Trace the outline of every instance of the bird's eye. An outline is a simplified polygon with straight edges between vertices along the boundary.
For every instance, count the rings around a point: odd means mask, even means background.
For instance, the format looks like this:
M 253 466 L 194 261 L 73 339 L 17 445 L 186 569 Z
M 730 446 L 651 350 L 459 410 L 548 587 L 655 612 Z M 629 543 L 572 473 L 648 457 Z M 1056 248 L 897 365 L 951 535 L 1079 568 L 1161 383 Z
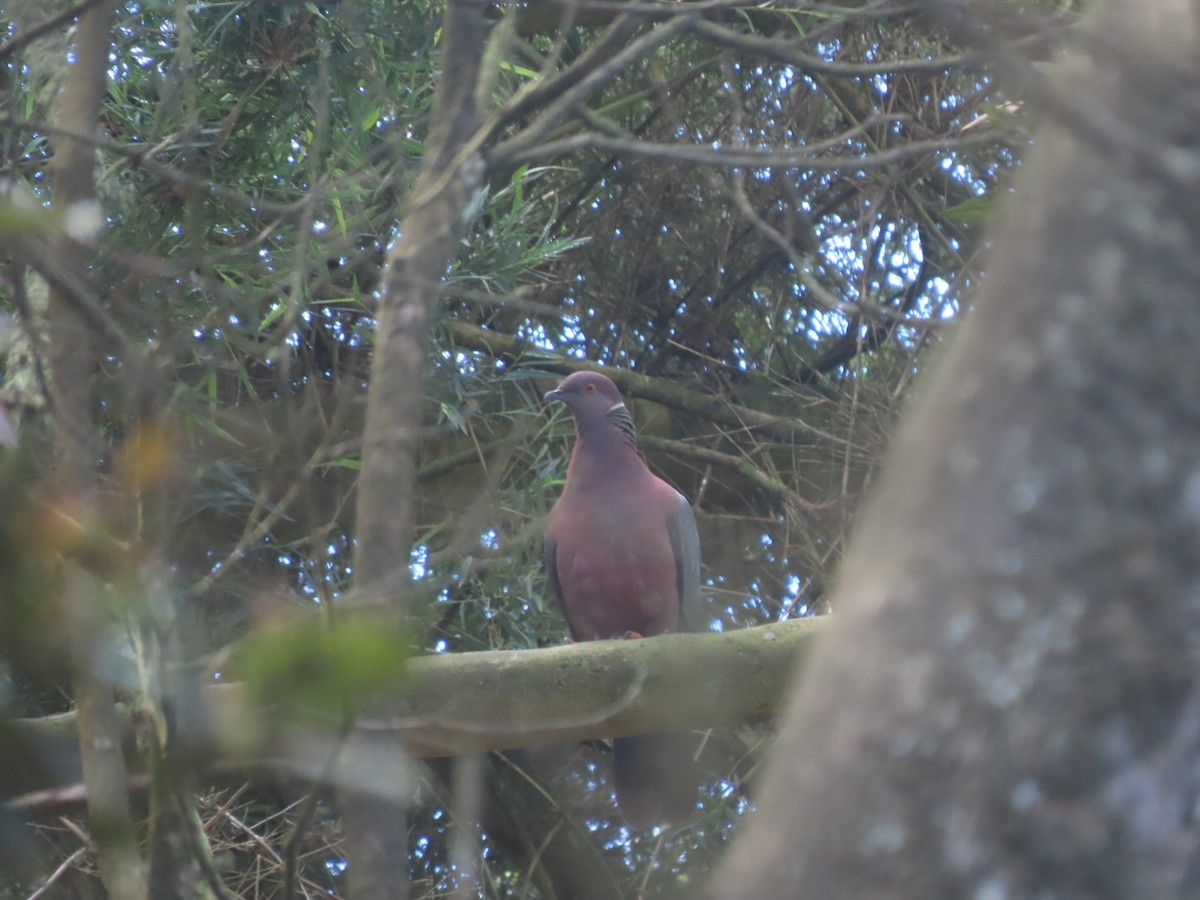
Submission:
M 595 391 L 595 385 L 591 384 L 587 384 L 585 390 L 590 393 Z

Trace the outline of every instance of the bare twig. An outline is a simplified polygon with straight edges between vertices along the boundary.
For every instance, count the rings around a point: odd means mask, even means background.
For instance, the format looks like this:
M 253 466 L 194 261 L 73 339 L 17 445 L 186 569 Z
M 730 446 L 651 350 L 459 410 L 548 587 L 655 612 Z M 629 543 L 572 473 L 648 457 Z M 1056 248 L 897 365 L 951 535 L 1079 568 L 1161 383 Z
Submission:
M 298 884 L 303 889 L 302 882 L 299 878 L 300 851 L 304 837 L 312 823 L 317 807 L 317 794 L 309 793 L 304 798 L 300 806 L 300 812 L 283 846 L 284 877 L 282 895 L 286 900 L 290 900 L 296 895 Z
M 799 167 L 813 171 L 863 170 L 876 169 L 936 153 L 955 153 L 1008 144 L 1011 140 L 1001 133 L 990 131 L 956 137 L 913 142 L 864 156 L 837 156 L 823 155 L 831 141 L 790 151 L 769 149 L 700 146 L 687 144 L 668 144 L 631 139 L 623 136 L 586 133 L 544 142 L 536 146 L 506 146 L 502 158 L 506 164 L 551 161 L 578 150 L 596 150 L 626 154 L 631 156 L 722 168 L 739 167 Z M 844 142 L 858 134 L 857 128 L 834 140 Z
M 818 503 L 806 499 L 788 485 L 764 471 L 747 458 L 739 457 L 684 441 L 675 441 L 644 435 L 638 440 L 644 449 L 666 451 L 674 458 L 691 459 L 701 463 L 716 465 L 750 480 L 755 486 L 805 514 L 815 514 L 837 505 L 841 500 Z
M 801 419 L 771 414 L 730 402 L 723 398 L 702 393 L 688 387 L 628 370 L 602 367 L 588 361 L 571 359 L 551 354 L 531 343 L 505 333 L 488 330 L 459 319 L 450 324 L 452 339 L 461 345 L 511 359 L 520 359 L 526 366 L 552 373 L 565 374 L 582 370 L 602 370 L 614 380 L 624 392 L 705 417 L 730 429 L 738 431 L 757 431 L 786 443 L 800 443 L 817 439 L 841 447 L 842 441 L 827 431 Z
M 73 851 L 55 870 L 40 887 L 28 896 L 27 900 L 37 900 L 47 892 L 61 876 L 65 873 L 89 851 L 89 846 L 82 846 Z
M 960 70 L 984 64 L 982 55 L 955 55 L 931 59 L 905 60 L 877 63 L 857 63 L 827 60 L 800 50 L 796 42 L 782 39 L 759 37 L 730 29 L 709 21 L 694 19 L 689 25 L 689 30 L 693 35 L 704 38 L 720 46 L 770 58 L 794 67 L 803 72 L 817 72 L 836 77 L 870 77 L 882 75 L 940 74 L 952 69 Z
M 687 16 L 681 16 L 628 41 L 623 48 L 602 60 L 589 57 L 588 62 L 595 66 L 577 81 L 568 81 L 569 87 L 547 106 L 535 122 L 523 129 L 520 135 L 500 144 L 492 155 L 493 165 L 499 161 L 524 159 L 590 97 L 621 71 L 684 31 L 688 21 Z

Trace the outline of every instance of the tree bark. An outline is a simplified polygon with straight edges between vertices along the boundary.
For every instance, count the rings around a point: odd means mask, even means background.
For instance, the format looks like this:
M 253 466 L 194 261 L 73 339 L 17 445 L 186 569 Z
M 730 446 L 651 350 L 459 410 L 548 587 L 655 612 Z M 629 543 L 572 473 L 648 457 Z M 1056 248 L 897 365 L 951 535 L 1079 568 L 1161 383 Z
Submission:
M 126 771 L 112 686 L 95 671 L 97 634 L 102 633 L 101 584 L 72 560 L 63 561 L 59 600 L 67 616 L 67 633 L 74 665 L 73 690 L 78 710 L 78 733 L 89 820 L 101 876 L 108 893 L 117 900 L 140 900 L 146 893 L 144 870 L 133 825 L 126 785 Z M 51 287 L 47 308 L 55 440 L 55 471 L 61 499 L 89 522 L 95 501 L 96 434 L 93 421 L 91 380 L 97 355 L 92 333 L 73 296 L 59 287 Z M 73 48 L 74 59 L 55 110 L 58 126 L 87 138 L 97 133 L 100 109 L 105 90 L 114 2 L 103 0 L 79 16 Z M 67 215 L 88 214 L 87 207 L 95 202 L 95 154 L 91 141 L 65 138 L 58 143 L 52 166 L 55 205 Z M 82 248 L 64 237 L 60 262 L 65 269 L 84 272 Z
M 410 580 L 409 561 L 414 529 L 413 509 L 416 460 L 422 423 L 423 388 L 430 320 L 467 223 L 469 205 L 481 182 L 483 165 L 476 153 L 461 153 L 479 124 L 476 103 L 486 24 L 478 1 L 449 0 L 444 15 L 442 77 L 437 90 L 425 160 L 387 260 L 383 278 L 363 440 L 363 464 L 357 497 L 354 605 L 395 623 L 403 620 Z M 393 798 L 366 793 L 342 796 L 342 806 L 353 854 L 349 870 L 355 897 L 393 900 L 406 895 L 408 860 L 403 806 Z
M 799 683 L 763 786 L 761 806 L 710 887 L 711 897 L 916 898 L 947 897 L 1163 898 L 1200 896 L 1196 761 L 1200 756 L 1200 307 L 1200 7 L 1180 0 L 1151 4 L 1122 0 L 1096 10 L 1084 44 L 1051 82 L 1047 116 L 1019 184 L 979 301 L 903 427 L 841 572 L 833 618 Z
M 430 319 L 440 297 L 442 286 L 468 222 L 467 210 L 481 182 L 484 167 L 476 154 L 457 155 L 477 126 L 474 95 L 483 45 L 483 21 L 471 0 L 452 0 L 445 11 L 443 80 L 439 86 L 425 163 L 413 189 L 413 198 L 389 254 L 382 284 L 363 443 L 363 466 L 358 488 L 356 525 L 355 604 L 402 611 L 409 584 L 409 553 L 413 537 L 412 502 L 416 455 L 422 424 L 423 385 Z
M 405 697 L 390 714 L 360 721 L 356 727 L 383 752 L 401 742 L 412 756 L 431 758 L 639 734 L 663 728 L 706 729 L 771 719 L 781 707 L 792 673 L 828 620 L 812 618 L 718 634 L 680 634 L 633 641 L 602 641 L 529 651 L 495 651 L 428 656 L 409 661 Z M 196 763 L 249 764 L 270 757 L 309 777 L 319 777 L 338 723 L 322 723 L 296 711 L 263 709 L 241 683 L 211 685 L 200 691 L 204 721 L 181 723 Z M 12 732 L 26 753 L 5 758 L 11 767 L 25 770 L 24 790 L 50 789 L 41 801 L 71 805 L 79 801 L 77 791 L 52 788 L 80 768 L 71 753 L 77 721 L 75 712 L 11 722 Z M 132 713 L 119 707 L 121 743 L 132 743 Z M 327 773 L 336 780 L 341 776 L 336 767 Z

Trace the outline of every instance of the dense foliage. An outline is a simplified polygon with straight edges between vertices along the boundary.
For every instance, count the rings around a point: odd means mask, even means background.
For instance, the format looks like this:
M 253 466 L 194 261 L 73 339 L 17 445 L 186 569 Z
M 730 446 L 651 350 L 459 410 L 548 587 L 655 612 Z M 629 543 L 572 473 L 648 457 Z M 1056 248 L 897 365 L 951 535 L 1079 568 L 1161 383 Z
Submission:
M 819 612 L 849 524 L 924 353 L 963 309 L 978 278 L 979 231 L 1025 138 L 981 53 L 906 4 L 711 6 L 703 19 L 658 12 L 629 24 L 602 22 L 547 26 L 545 3 L 493 8 L 482 70 L 484 188 L 465 211 L 467 234 L 447 268 L 428 353 L 412 565 L 417 649 L 441 652 L 559 644 L 566 627 L 545 599 L 539 533 L 566 469 L 569 421 L 542 408 L 539 394 L 586 359 L 645 377 L 624 382 L 650 464 L 692 498 L 700 523 L 710 627 L 718 631 Z M 4 468 L 0 713 L 31 716 L 69 707 L 67 648 L 54 641 L 53 577 L 29 559 L 84 548 L 101 557 L 112 610 L 94 653 L 115 658 L 122 690 L 141 682 L 129 632 L 154 631 L 192 678 L 234 678 L 220 652 L 230 641 L 337 602 L 353 584 L 353 512 L 378 291 L 388 245 L 404 236 L 443 65 L 439 3 L 124 3 L 116 10 L 95 163 L 103 221 L 65 287 L 91 324 L 95 464 L 100 502 L 75 536 L 37 510 L 73 506 L 55 483 L 42 318 L 69 211 L 53 207 L 55 147 L 70 127 L 55 106 L 71 41 L 67 19 L 26 41 L 53 10 L 22 0 L 0 17 L 0 134 L 6 195 L 0 198 L 2 394 L 21 445 L 0 451 Z M 694 822 L 662 833 L 631 835 L 607 805 L 603 747 L 512 755 L 487 762 L 481 820 L 485 896 L 573 896 L 573 878 L 599 896 L 658 894 L 700 877 L 744 811 L 763 731 L 711 735 L 712 779 Z M 297 803 L 303 784 L 256 779 L 198 801 L 226 891 L 242 896 L 274 895 L 289 869 L 311 891 L 337 890 L 344 866 L 336 816 L 323 793 Z M 452 859 L 451 765 L 423 768 L 409 847 L 416 896 L 450 891 L 463 875 Z M 36 839 L 12 821 L 34 886 L 81 844 L 42 814 Z M 976 23 L 996 52 L 1068 22 L 1028 8 Z M 591 72 L 591 92 L 538 97 L 536 86 Z M 93 891 L 81 854 L 59 890 Z M 589 51 L 620 27 L 628 37 L 597 59 Z M 553 806 L 526 776 L 558 786 Z

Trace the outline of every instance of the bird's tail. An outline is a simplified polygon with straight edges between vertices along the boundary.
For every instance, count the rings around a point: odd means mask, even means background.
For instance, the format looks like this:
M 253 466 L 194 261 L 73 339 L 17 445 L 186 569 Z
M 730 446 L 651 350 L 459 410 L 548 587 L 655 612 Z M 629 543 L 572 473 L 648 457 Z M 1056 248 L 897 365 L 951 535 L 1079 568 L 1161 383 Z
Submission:
M 675 823 L 686 819 L 694 813 L 698 799 L 699 771 L 693 757 L 697 743 L 692 735 L 680 731 L 619 738 L 614 741 L 614 780 L 620 812 L 631 827 L 644 828 L 656 824 Z

